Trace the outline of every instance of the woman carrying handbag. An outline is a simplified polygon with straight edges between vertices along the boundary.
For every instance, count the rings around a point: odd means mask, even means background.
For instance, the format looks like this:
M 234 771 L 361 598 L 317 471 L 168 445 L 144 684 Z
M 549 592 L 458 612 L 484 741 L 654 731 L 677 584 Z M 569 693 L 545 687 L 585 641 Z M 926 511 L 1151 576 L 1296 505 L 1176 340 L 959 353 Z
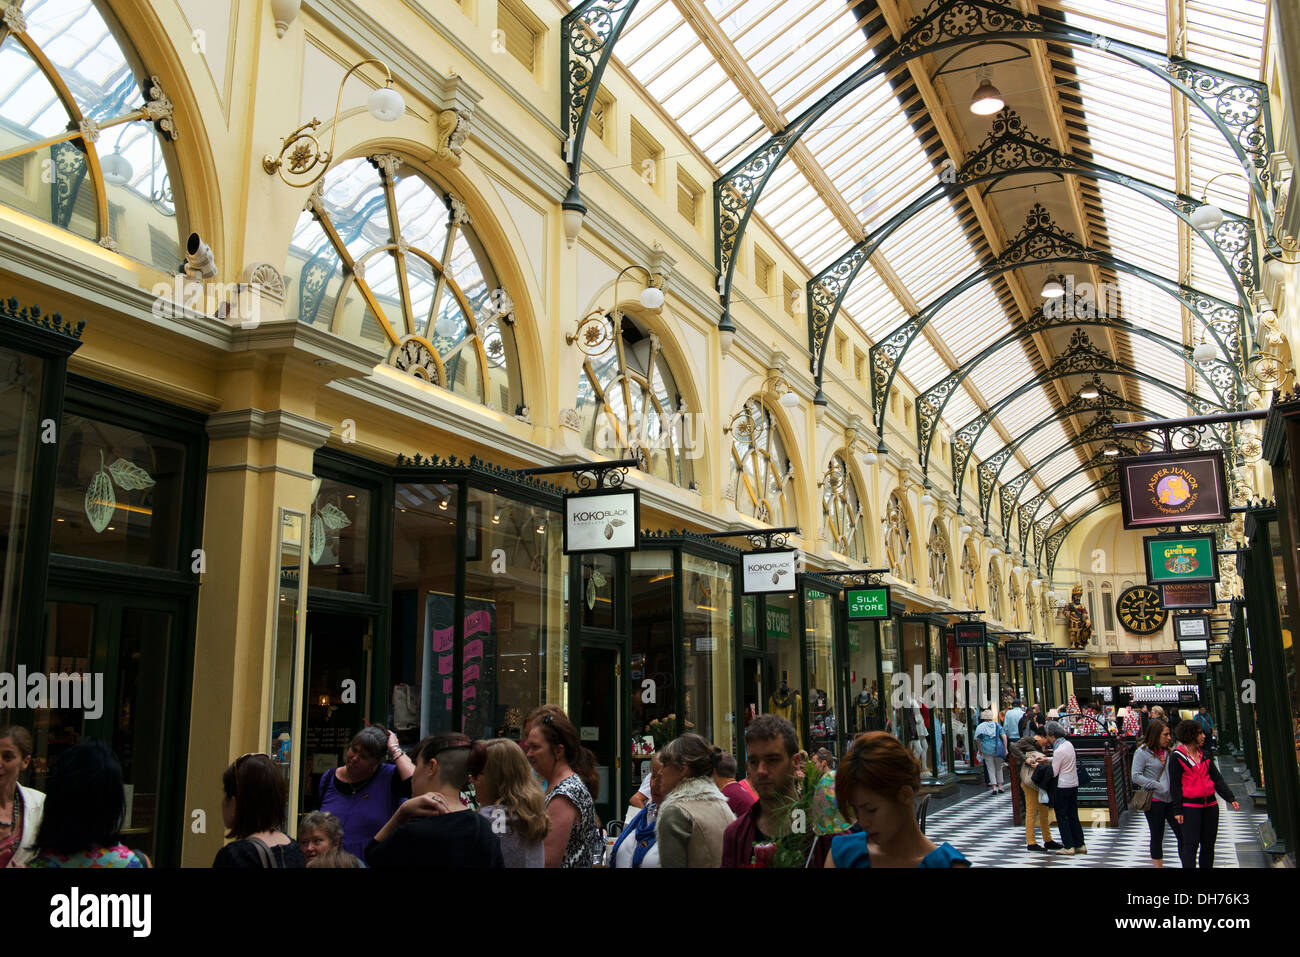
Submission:
M 1163 840 L 1165 825 L 1168 824 L 1181 847 L 1182 831 L 1171 802 L 1169 766 L 1171 735 L 1167 725 L 1159 719 L 1150 719 L 1144 741 L 1135 752 L 1132 765 L 1132 781 L 1138 789 L 1131 798 L 1130 809 L 1144 812 L 1150 831 L 1150 854 L 1153 867 L 1163 867 Z

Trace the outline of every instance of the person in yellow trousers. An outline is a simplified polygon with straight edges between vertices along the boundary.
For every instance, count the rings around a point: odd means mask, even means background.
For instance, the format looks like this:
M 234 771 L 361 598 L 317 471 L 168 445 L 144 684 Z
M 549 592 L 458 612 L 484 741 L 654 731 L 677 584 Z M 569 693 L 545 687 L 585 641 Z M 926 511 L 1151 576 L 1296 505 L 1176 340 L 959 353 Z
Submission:
M 1050 762 L 1050 758 L 1045 752 L 1048 740 L 1040 728 L 1031 727 L 1026 729 L 1028 733 L 1008 747 L 1019 763 L 1020 782 L 1024 799 L 1024 819 L 1028 852 L 1052 853 L 1062 849 L 1062 845 L 1052 840 L 1050 829 L 1050 807 L 1045 801 L 1040 802 L 1038 789 L 1032 782 L 1031 778 L 1034 768 L 1041 762 Z M 1036 824 L 1044 840 L 1040 845 L 1036 839 L 1035 828 Z

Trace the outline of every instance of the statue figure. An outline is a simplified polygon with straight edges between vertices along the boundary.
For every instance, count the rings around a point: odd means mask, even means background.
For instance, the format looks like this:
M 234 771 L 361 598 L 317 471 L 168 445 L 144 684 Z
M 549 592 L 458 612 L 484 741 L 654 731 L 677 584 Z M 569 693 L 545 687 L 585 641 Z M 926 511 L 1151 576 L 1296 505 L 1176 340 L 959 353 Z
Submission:
M 1071 593 L 1070 601 L 1065 608 L 1066 620 L 1071 649 L 1084 649 L 1093 636 L 1088 612 L 1082 603 L 1082 585 L 1076 584 Z

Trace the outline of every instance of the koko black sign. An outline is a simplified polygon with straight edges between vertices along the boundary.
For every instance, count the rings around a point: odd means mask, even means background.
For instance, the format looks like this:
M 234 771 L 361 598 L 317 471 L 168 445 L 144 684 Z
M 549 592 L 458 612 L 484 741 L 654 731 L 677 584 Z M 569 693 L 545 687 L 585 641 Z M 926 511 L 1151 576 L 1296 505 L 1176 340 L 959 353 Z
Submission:
M 1120 457 L 1117 462 L 1121 477 L 1120 486 L 1123 523 L 1126 529 L 1183 524 L 1227 522 L 1229 515 L 1229 504 L 1226 496 L 1222 450 L 1188 452 Z

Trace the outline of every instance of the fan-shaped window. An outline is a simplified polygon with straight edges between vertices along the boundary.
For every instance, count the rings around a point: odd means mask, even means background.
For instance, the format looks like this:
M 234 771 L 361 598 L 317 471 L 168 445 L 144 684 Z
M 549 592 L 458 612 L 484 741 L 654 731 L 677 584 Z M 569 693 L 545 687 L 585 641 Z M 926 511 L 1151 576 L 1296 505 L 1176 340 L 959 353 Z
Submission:
M 978 560 L 973 547 L 968 541 L 964 547 L 961 565 L 962 598 L 968 608 L 974 609 L 978 607 L 979 598 L 976 593 L 978 573 Z
M 0 24 L 0 202 L 171 274 L 178 271 L 182 257 L 180 228 L 169 169 L 176 169 L 169 140 L 175 135 L 170 101 L 137 60 L 124 34 L 109 12 L 90 0 L 29 0 L 24 4 L 9 3 Z
M 914 582 L 915 576 L 912 562 L 911 545 L 911 534 L 904 508 L 896 493 L 891 493 L 884 518 L 885 532 L 886 555 L 891 574 L 901 581 Z
M 760 399 L 751 397 L 727 427 L 732 437 L 731 454 L 731 495 L 738 511 L 775 526 L 795 525 L 797 517 L 792 492 L 793 468 L 787 455 L 778 428 Z
M 518 372 L 512 300 L 499 285 L 463 202 L 439 189 L 400 157 L 386 154 L 343 161 L 332 168 L 298 220 L 284 270 L 296 295 L 285 309 L 301 321 L 321 326 L 347 339 L 371 347 L 395 368 L 445 388 L 506 414 L 522 413 L 524 398 Z
M 822 499 L 824 515 L 831 547 L 836 551 L 857 561 L 869 563 L 865 532 L 862 519 L 863 509 L 855 484 L 844 459 L 837 454 L 832 459 L 822 482 Z
M 699 447 L 692 425 L 695 416 L 688 414 L 657 335 L 648 332 L 630 316 L 620 314 L 621 335 L 611 336 L 605 323 L 604 350 L 595 355 L 585 354 L 578 385 L 576 406 L 587 447 L 614 458 L 638 457 L 644 471 L 684 488 L 693 482 L 692 453 Z
M 1000 591 L 1000 578 L 994 561 L 990 560 L 987 570 L 988 596 L 988 616 L 993 619 L 1002 620 L 1001 596 Z
M 929 579 L 931 587 L 937 594 L 945 598 L 951 598 L 951 591 L 949 579 L 949 553 L 946 535 L 938 522 L 933 522 L 927 547 L 929 559 Z

